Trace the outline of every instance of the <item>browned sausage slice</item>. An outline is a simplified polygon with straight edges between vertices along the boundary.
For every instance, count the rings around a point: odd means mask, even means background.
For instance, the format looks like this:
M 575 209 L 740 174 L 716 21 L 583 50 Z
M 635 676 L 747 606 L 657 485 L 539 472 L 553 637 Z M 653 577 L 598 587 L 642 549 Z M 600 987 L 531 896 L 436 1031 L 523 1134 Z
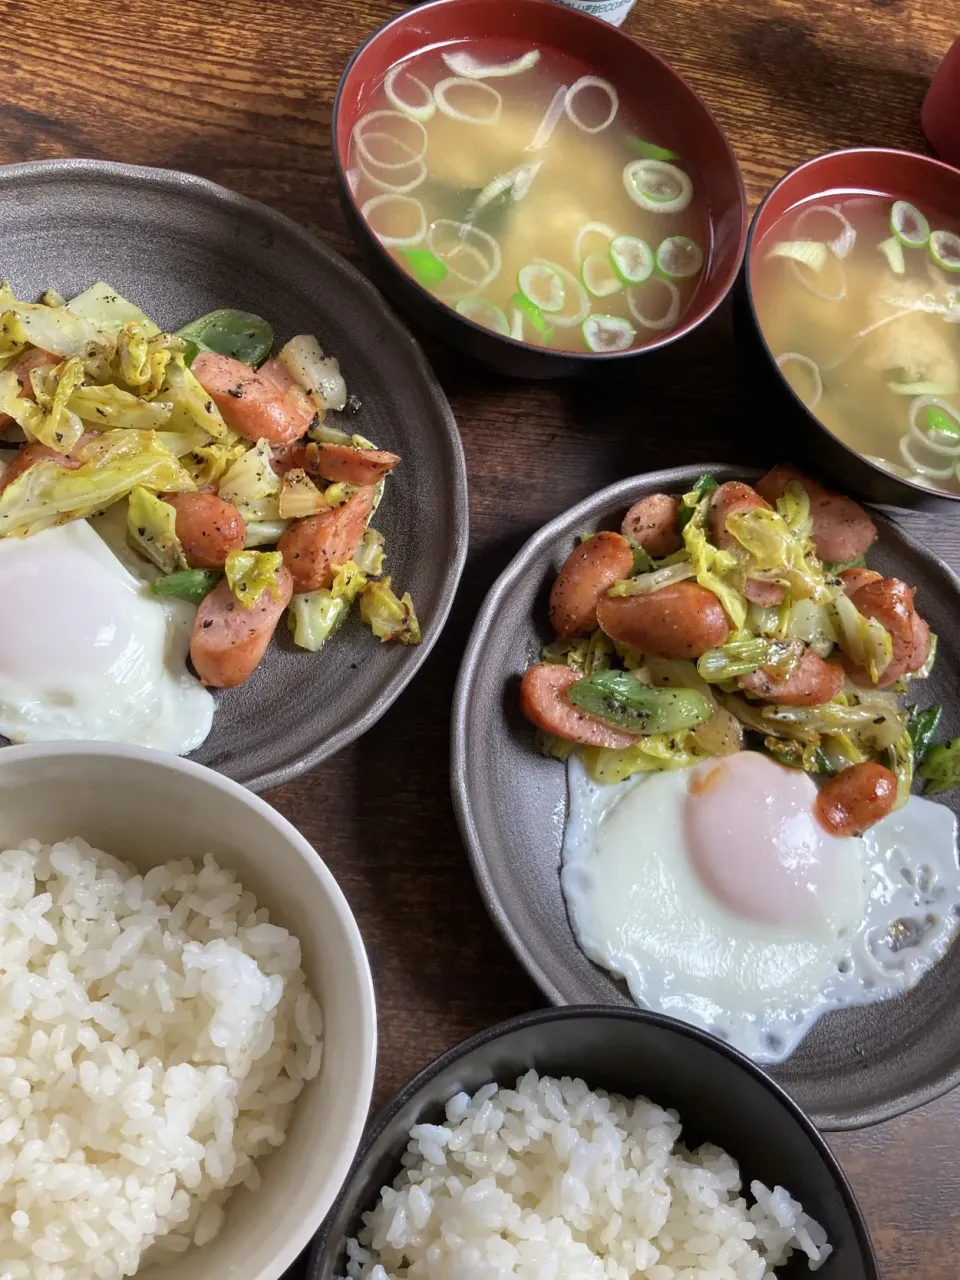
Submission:
M 549 611 L 551 624 L 559 638 L 569 638 L 595 629 L 597 625 L 597 604 L 609 588 L 632 572 L 634 562 L 632 549 L 626 539 L 618 533 L 603 531 L 592 536 L 573 550 L 561 568 L 550 594 Z
M 599 625 L 613 639 L 650 656 L 669 658 L 696 658 L 725 642 L 730 631 L 727 616 L 715 595 L 695 582 L 683 581 L 648 594 L 623 597 L 603 596 L 596 611 Z
M 35 442 L 23 446 L 12 461 L 0 475 L 0 494 L 11 483 L 36 463 L 44 461 L 54 461 L 64 469 L 75 470 L 82 465 L 80 460 L 75 457 L 59 453 L 45 445 Z
M 287 445 L 303 436 L 316 415 L 309 399 L 277 362 L 268 362 L 257 371 L 239 361 L 211 352 L 201 351 L 193 361 L 192 372 L 215 403 L 227 425 L 239 434 L 253 441 L 263 439 L 272 445 Z
M 757 578 L 747 579 L 744 588 L 744 596 L 750 602 L 762 607 L 775 607 L 782 603 L 785 593 L 785 588 L 778 583 Z
M 892 644 L 892 659 L 877 683 L 881 687 L 888 686 L 921 666 L 929 650 L 929 628 L 916 622 L 918 617 L 914 604 L 914 589 L 898 579 L 875 576 L 868 580 L 854 579 L 860 584 L 847 592 L 855 606 L 864 617 L 876 619 L 890 635 Z M 865 669 L 846 659 L 845 664 L 852 680 L 862 687 L 873 687 L 873 683 Z M 845 588 L 848 580 L 844 574 Z
M 877 763 L 868 761 L 851 766 L 827 782 L 819 791 L 814 806 L 815 816 L 830 833 L 841 837 L 862 835 L 868 828 L 891 812 L 896 801 L 897 779 L 891 771 Z
M 302 469 L 314 479 L 321 478 L 334 483 L 342 482 L 359 486 L 376 484 L 400 462 L 399 456 L 384 450 L 363 449 L 341 444 L 309 442 L 306 446 L 295 447 L 284 459 L 282 465 L 284 469 L 297 468 Z
M 818 557 L 824 561 L 841 563 L 856 559 L 867 551 L 877 537 L 876 526 L 863 508 L 850 498 L 827 489 L 791 466 L 780 465 L 775 467 L 757 482 L 756 489 L 772 505 L 790 482 L 797 482 L 808 493 L 813 524 L 813 539 Z
M 275 598 L 270 590 L 265 590 L 254 605 L 248 608 L 240 604 L 233 595 L 226 581 L 222 582 L 203 599 L 196 614 L 190 648 L 190 656 L 198 676 L 205 685 L 227 688 L 241 684 L 250 676 L 261 660 L 279 621 L 292 596 L 293 584 L 291 573 L 282 565 L 278 571 L 279 596 Z
M 166 495 L 164 500 L 176 510 L 176 532 L 188 564 L 192 568 L 214 569 L 223 568 L 228 554 L 243 548 L 246 532 L 245 522 L 236 507 L 211 493 L 200 491 Z
M 612 728 L 570 703 L 566 692 L 581 676 L 568 665 L 541 663 L 526 671 L 521 682 L 520 703 L 522 712 L 537 728 L 566 740 L 590 746 L 617 748 L 629 747 L 637 740 L 634 736 Z
M 740 678 L 740 686 L 747 693 L 760 699 L 788 706 L 814 706 L 832 700 L 844 685 L 844 671 L 839 664 L 826 661 L 812 650 L 806 649 L 791 672 L 783 675 L 761 668 Z
M 356 490 L 341 506 L 298 520 L 282 535 L 277 546 L 293 578 L 295 592 L 300 593 L 330 587 L 337 569 L 352 558 L 363 536 L 368 518 L 372 510 L 375 492 L 373 487 L 367 486 Z
M 846 595 L 851 597 L 860 587 L 882 579 L 882 575 L 876 571 L 860 567 L 854 567 L 843 571 L 839 575 L 839 580 L 843 585 Z
M 679 550 L 684 542 L 677 526 L 677 519 L 681 500 L 680 496 L 657 493 L 640 500 L 629 509 L 622 523 L 621 532 L 624 537 L 639 546 L 653 558 L 663 558 Z

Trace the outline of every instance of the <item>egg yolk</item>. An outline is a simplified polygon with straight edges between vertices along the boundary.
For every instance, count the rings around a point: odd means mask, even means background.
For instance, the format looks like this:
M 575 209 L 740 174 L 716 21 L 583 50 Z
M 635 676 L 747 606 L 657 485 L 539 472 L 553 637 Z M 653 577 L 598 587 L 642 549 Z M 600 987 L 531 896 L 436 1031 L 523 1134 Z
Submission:
M 770 925 L 798 925 L 824 914 L 838 881 L 839 860 L 845 856 L 844 841 L 828 834 L 814 818 L 815 785 L 803 771 L 782 766 L 756 752 L 742 752 L 698 767 L 691 776 L 684 802 L 684 825 L 687 854 L 698 877 L 713 897 L 739 916 Z

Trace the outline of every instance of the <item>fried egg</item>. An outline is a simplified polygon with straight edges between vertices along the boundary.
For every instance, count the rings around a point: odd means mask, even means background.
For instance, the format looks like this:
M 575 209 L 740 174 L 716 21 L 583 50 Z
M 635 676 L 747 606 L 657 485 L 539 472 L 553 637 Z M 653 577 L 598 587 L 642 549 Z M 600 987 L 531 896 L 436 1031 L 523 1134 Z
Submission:
M 947 807 L 916 796 L 858 838 L 837 838 L 823 829 L 812 814 L 816 788 L 810 776 L 754 752 L 742 752 L 683 770 L 640 775 L 614 787 L 594 784 L 575 755 L 569 761 L 570 803 L 563 844 L 562 884 L 573 929 L 582 949 L 592 960 L 625 980 L 636 1003 L 690 1022 L 720 1036 L 761 1064 L 781 1061 L 790 1055 L 816 1020 L 830 1009 L 869 1003 L 905 992 L 947 952 L 960 918 L 960 873 L 956 849 L 956 819 Z
M 153 597 L 146 583 L 127 568 L 86 520 L 77 520 L 26 538 L 0 538 L 0 597 L 3 621 L 0 627 L 0 733 L 15 742 L 90 739 L 143 745 L 182 754 L 196 748 L 210 732 L 214 705 L 212 696 L 185 667 L 195 610 L 184 602 Z

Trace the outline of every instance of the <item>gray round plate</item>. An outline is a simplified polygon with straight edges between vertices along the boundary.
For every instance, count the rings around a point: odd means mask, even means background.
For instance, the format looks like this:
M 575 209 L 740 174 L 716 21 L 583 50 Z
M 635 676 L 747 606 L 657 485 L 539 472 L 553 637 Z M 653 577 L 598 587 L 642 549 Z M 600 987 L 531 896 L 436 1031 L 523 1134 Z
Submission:
M 283 215 L 189 174 L 95 161 L 67 160 L 0 167 L 0 243 L 3 247 L 3 269 L 20 297 L 32 298 L 52 287 L 67 297 L 104 278 L 164 326 L 174 328 L 217 307 L 231 306 L 261 314 L 273 324 L 280 342 L 300 332 L 316 333 L 325 349 L 339 358 L 349 389 L 363 404 L 351 422 L 355 429 L 403 458 L 376 521 L 387 540 L 387 567 L 397 587 L 412 593 L 425 637 L 418 648 L 380 644 L 355 616 L 321 654 L 297 651 L 282 624 L 261 666 L 242 687 L 218 693 L 213 732 L 193 757 L 257 791 L 276 785 L 329 757 L 368 729 L 389 707 L 425 660 L 447 617 L 465 560 L 468 530 L 466 471 L 461 443 L 452 412 L 416 342 L 367 280 L 340 256 Z
M 550 636 L 545 605 L 551 584 L 580 531 L 618 527 L 627 508 L 641 497 L 657 491 L 682 492 L 705 470 L 722 479 L 755 479 L 759 472 L 705 464 L 631 478 L 601 491 L 544 527 L 523 548 L 494 585 L 479 614 L 459 673 L 452 728 L 452 786 L 459 823 L 486 906 L 511 948 L 553 1004 L 631 1004 L 625 985 L 591 962 L 578 947 L 569 924 L 559 881 L 560 850 L 567 800 L 564 766 L 535 752 L 532 729 L 518 712 L 518 680 Z M 954 945 L 942 962 L 906 996 L 861 1008 L 830 1013 L 818 1022 L 789 1060 L 770 1071 L 823 1129 L 858 1128 L 897 1115 L 942 1094 L 960 1081 L 960 945 Z M 886 518 L 874 512 L 880 535 L 869 557 L 871 566 L 915 584 L 920 607 L 940 639 L 934 675 L 918 689 L 918 701 L 944 703 L 943 730 L 950 738 L 960 733 L 960 656 L 955 624 L 960 608 L 960 582 L 933 554 L 911 541 Z M 953 792 L 945 798 L 956 811 L 959 802 Z

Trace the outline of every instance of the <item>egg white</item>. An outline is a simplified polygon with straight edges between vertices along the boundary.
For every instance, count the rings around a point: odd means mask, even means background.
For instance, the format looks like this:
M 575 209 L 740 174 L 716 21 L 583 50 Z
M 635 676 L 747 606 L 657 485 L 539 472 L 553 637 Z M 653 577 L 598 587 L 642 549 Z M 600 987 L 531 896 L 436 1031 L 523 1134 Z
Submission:
M 86 520 L 77 520 L 23 539 L 0 538 L 0 596 L 4 618 L 0 631 L 0 734 L 16 742 L 87 739 L 130 743 L 183 754 L 199 746 L 211 729 L 214 705 L 211 694 L 185 669 L 195 609 L 184 602 L 152 597 L 146 579 L 133 575 Z
M 828 1010 L 888 998 L 911 988 L 949 949 L 960 915 L 960 877 L 956 849 L 956 818 L 945 806 L 917 797 L 870 829 L 864 838 L 835 841 L 839 856 L 835 891 L 823 916 L 798 926 L 768 925 L 743 918 L 713 897 L 694 871 L 684 845 L 683 805 L 688 784 L 688 770 L 642 775 L 613 787 L 593 783 L 575 755 L 567 764 L 570 800 L 563 844 L 561 881 L 573 930 L 583 951 L 596 963 L 625 979 L 636 1003 L 690 1022 L 718 1035 L 760 1063 L 780 1062 L 791 1054 L 816 1020 Z

